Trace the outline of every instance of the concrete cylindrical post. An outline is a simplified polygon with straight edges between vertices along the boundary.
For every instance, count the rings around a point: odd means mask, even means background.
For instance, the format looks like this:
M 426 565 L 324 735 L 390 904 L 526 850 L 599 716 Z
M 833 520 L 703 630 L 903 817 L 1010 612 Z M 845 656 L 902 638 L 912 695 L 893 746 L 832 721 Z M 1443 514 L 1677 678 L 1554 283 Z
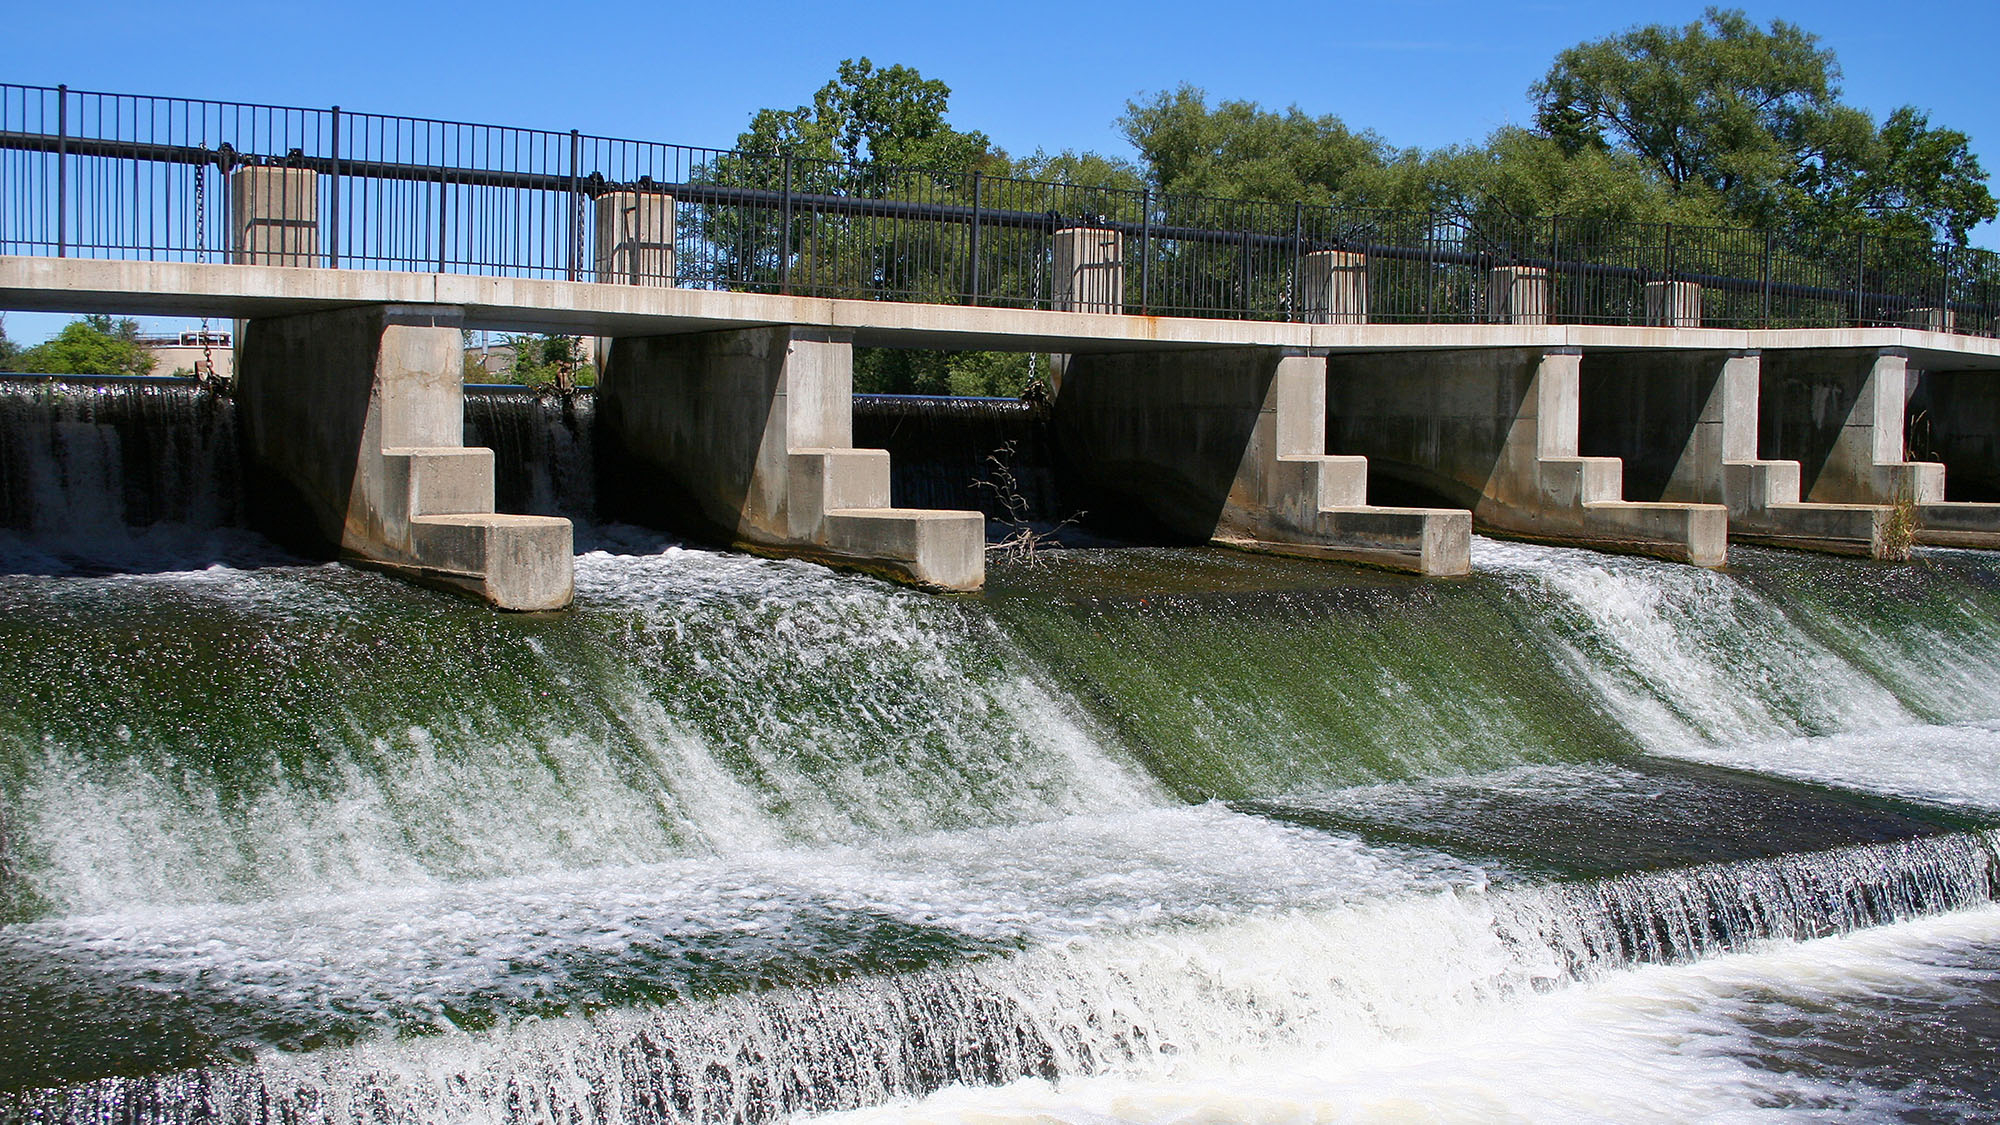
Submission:
M 1488 273 L 1487 318 L 1488 323 L 1513 324 L 1549 324 L 1549 287 L 1547 270 L 1541 267 L 1507 266 L 1493 269 Z
M 1307 323 L 1336 324 L 1366 324 L 1369 318 L 1369 280 L 1367 255 L 1351 251 L 1316 251 L 1304 255 L 1301 264 L 1302 275 L 1300 281 L 1301 319 Z
M 1068 227 L 1055 231 L 1053 251 L 1054 276 L 1051 291 L 1053 306 L 1056 310 L 1107 313 L 1123 313 L 1124 271 L 1123 237 L 1118 231 L 1089 227 Z
M 310 267 L 320 265 L 319 240 L 318 173 L 312 169 L 254 165 L 237 168 L 229 176 L 232 252 L 235 263 Z
M 601 283 L 669 287 L 675 285 L 675 197 L 655 192 L 615 191 L 598 197 L 595 202 L 594 278 Z
M 1694 282 L 1682 281 L 1657 281 L 1645 283 L 1646 325 L 1661 327 L 1700 327 L 1702 323 L 1702 287 Z

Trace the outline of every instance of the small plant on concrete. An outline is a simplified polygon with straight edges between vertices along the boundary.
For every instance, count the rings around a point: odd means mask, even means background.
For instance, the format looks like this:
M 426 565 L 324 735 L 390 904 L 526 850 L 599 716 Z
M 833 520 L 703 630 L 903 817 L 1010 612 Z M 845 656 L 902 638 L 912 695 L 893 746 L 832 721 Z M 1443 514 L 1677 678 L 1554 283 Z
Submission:
M 1004 561 L 1022 563 L 1030 566 L 1039 565 L 1041 549 L 1054 545 L 1060 529 L 1077 523 L 1085 513 L 1078 512 L 1045 529 L 1037 530 L 1029 521 L 1030 503 L 1021 490 L 1021 482 L 1011 463 L 1018 449 L 1015 442 L 1009 441 L 986 457 L 989 468 L 987 475 L 971 482 L 974 490 L 992 497 L 1001 511 L 995 518 L 1010 532 L 998 541 L 987 545 L 988 553 Z
M 1888 561 L 1905 562 L 1911 559 L 1919 523 L 1917 506 L 1914 500 L 1904 496 L 1892 505 L 1883 532 L 1883 558 Z

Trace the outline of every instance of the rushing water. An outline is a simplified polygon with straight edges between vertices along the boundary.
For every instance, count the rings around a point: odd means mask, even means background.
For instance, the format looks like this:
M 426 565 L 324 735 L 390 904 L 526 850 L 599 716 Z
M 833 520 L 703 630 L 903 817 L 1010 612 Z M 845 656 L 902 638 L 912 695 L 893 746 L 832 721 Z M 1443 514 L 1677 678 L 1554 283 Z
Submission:
M 1935 551 L 1906 567 L 1739 549 L 1728 572 L 1481 540 L 1469 581 L 1427 581 L 1327 564 L 1200 550 L 1071 550 L 996 570 L 983 597 L 942 599 L 811 566 L 705 551 L 597 520 L 589 404 L 471 395 L 468 436 L 501 450 L 503 504 L 579 519 L 578 608 L 561 616 L 508 616 L 378 575 L 293 561 L 235 526 L 233 427 L 224 404 L 151 383 L 107 390 L 38 385 L 0 393 L 6 527 L 0 548 L 0 1121 L 754 1121 L 807 1117 L 946 1121 L 1735 1120 L 1761 1116 L 1976 1121 L 2000 1112 L 2000 559 Z

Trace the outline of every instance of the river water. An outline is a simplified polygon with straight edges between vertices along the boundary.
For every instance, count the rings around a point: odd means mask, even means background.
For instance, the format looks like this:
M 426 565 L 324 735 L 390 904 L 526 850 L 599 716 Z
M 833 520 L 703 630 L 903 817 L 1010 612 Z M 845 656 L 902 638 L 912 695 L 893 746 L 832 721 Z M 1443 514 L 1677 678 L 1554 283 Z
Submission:
M 293 559 L 240 528 L 228 407 L 172 387 L 13 387 L 0 402 L 0 1121 L 598 1122 L 827 1120 L 1001 1122 L 1992 1120 L 2000 1105 L 2000 557 L 1935 550 L 1904 567 L 1737 548 L 1726 572 L 1482 539 L 1468 581 L 1428 581 L 1330 564 L 1180 548 L 1062 550 L 996 569 L 983 596 L 942 599 L 801 563 L 736 556 L 593 520 L 588 410 L 475 396 L 471 436 L 537 468 L 502 480 L 503 504 L 581 517 L 574 612 L 513 617 L 377 575 Z

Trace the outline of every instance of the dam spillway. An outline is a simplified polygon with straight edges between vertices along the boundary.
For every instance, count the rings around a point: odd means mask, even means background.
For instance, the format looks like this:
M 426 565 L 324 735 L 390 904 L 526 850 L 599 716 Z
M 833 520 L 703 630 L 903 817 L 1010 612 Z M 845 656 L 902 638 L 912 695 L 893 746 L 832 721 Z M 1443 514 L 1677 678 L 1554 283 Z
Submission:
M 835 1113 L 910 1120 L 1314 1119 L 1340 1113 L 1670 1120 L 1752 1113 L 1973 1121 L 1994 1114 L 1991 1028 L 2000 1004 L 2000 691 L 2000 566 L 1979 552 L 1925 549 L 1910 567 L 1736 547 L 1728 571 L 1480 539 L 1469 579 L 1445 583 L 1322 562 L 1195 549 L 1066 550 L 996 572 L 981 598 L 939 599 L 802 563 L 719 553 L 593 519 L 589 406 L 473 393 L 468 415 L 487 445 L 538 449 L 499 490 L 579 523 L 578 609 L 560 616 L 499 616 L 450 595 L 288 555 L 234 525 L 227 423 L 193 395 L 45 391 L 6 399 L 8 456 L 38 467 L 40 487 L 10 500 L 0 556 L 0 1120 L 772 1121 Z M 175 459 L 144 455 L 126 438 L 136 432 L 212 435 Z

